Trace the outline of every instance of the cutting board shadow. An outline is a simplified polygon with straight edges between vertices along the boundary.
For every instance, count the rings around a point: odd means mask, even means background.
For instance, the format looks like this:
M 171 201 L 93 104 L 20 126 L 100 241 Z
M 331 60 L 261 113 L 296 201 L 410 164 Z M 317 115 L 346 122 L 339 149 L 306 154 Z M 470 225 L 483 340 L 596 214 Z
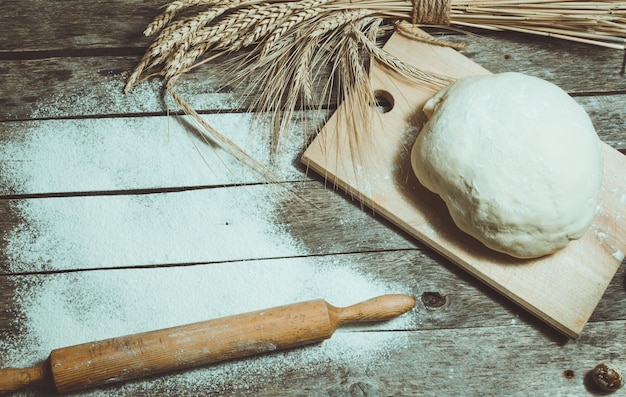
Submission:
M 351 119 L 351 97 L 343 102 L 302 156 L 304 164 L 415 238 L 424 243 L 565 335 L 574 338 L 579 336 L 624 258 L 626 250 L 626 228 L 620 218 L 626 214 L 626 156 L 604 144 L 605 170 L 597 213 L 592 226 L 583 238 L 572 242 L 564 249 L 552 255 L 532 260 L 520 260 L 492 251 L 462 232 L 454 225 L 442 200 L 421 186 L 411 171 L 410 150 L 425 117 L 421 112 L 422 106 L 438 89 L 409 81 L 381 66 L 374 65 L 370 73 L 371 86 L 378 95 L 386 99 L 389 105 L 381 112 L 379 108 L 371 107 L 368 122 L 362 123 Z M 395 33 L 385 45 L 385 50 L 420 69 L 456 78 L 490 72 L 454 50 L 415 41 Z

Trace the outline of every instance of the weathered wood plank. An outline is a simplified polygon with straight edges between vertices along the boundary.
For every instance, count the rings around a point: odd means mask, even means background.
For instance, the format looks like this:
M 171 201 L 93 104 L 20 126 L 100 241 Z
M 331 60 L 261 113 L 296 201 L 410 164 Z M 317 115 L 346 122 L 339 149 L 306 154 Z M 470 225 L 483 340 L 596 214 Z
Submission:
M 99 57 L 58 57 L 29 60 L 0 61 L 0 72 L 4 78 L 0 80 L 1 106 L 0 120 L 20 120 L 32 118 L 71 117 L 90 115 L 110 115 L 134 113 L 165 113 L 167 106 L 163 103 L 160 82 L 156 80 L 139 85 L 130 95 L 123 95 L 121 91 L 127 75 L 140 57 L 103 56 Z M 506 35 L 503 39 L 497 36 L 458 39 L 471 42 L 470 47 L 464 54 L 493 72 L 518 71 L 544 78 L 575 94 L 588 93 L 623 93 L 626 89 L 626 80 L 619 72 L 622 53 L 566 43 L 550 44 L 544 49 L 545 42 L 532 38 Z M 214 64 L 207 64 L 186 75 L 179 83 L 178 90 L 187 101 L 198 110 L 211 112 L 247 108 L 251 104 L 242 97 L 247 87 L 233 85 L 218 93 L 223 72 Z M 603 79 L 589 79 L 589 70 L 593 71 Z M 620 94 L 615 100 L 624 104 L 624 99 Z M 512 57 L 503 61 L 505 55 Z M 177 106 L 171 105 L 173 110 L 177 110 Z
M 506 326 L 522 323 L 536 326 L 553 339 L 557 333 L 511 302 L 503 301 L 499 294 L 478 282 L 471 276 L 428 249 L 412 248 L 409 242 L 402 248 L 396 248 L 389 239 L 383 240 L 387 250 L 371 251 L 371 244 L 342 246 L 325 243 L 326 247 L 317 246 L 317 253 L 303 250 L 288 257 L 244 261 L 233 259 L 205 264 L 186 265 L 158 264 L 166 267 L 143 267 L 101 271 L 95 270 L 62 273 L 0 276 L 0 332 L 13 337 L 25 332 L 22 328 L 30 315 L 30 324 L 47 327 L 44 316 L 58 316 L 70 325 L 107 316 L 113 325 L 125 324 L 121 334 L 191 322 L 303 300 L 325 298 L 337 305 L 347 305 L 352 300 L 360 300 L 384 293 L 406 293 L 415 296 L 418 301 L 416 308 L 402 319 L 374 329 L 427 329 Z M 590 322 L 626 320 L 626 293 L 624 286 L 626 264 L 622 264 Z M 83 326 L 96 332 L 107 331 L 105 322 L 100 330 L 97 324 L 88 323 Z M 87 340 L 112 336 L 110 332 L 85 335 Z M 66 339 L 59 340 L 49 339 L 58 346 L 78 342 Z M 334 226 L 329 236 L 336 240 L 341 237 Z M 256 253 L 260 258 L 268 248 L 256 246 Z M 89 318 L 83 318 L 85 307 L 91 307 Z M 196 301 L 207 302 L 199 309 L 193 306 Z M 299 241 L 311 244 L 320 236 L 312 236 L 311 241 Z M 178 288 L 186 289 L 183 296 L 178 296 Z M 228 251 L 227 244 L 222 246 L 222 255 Z M 117 265 L 112 257 L 108 265 L 112 267 Z M 94 264 L 76 260 L 85 267 Z M 51 334 L 50 338 L 66 336 L 62 334 Z M 85 248 L 74 245 L 74 250 L 81 251 Z M 75 258 L 76 254 L 68 251 L 67 256 Z M 136 250 L 149 249 L 138 244 Z M 154 312 L 154 316 L 142 314 L 146 311 Z M 157 315 L 161 304 L 162 316 Z M 49 267 L 59 264 L 47 262 Z M 239 303 L 234 308 L 229 302 Z M 29 332 L 42 332 L 40 328 Z
M 0 195 L 39 195 L 48 193 L 110 191 L 193 187 L 265 182 L 265 179 L 247 169 L 229 155 L 213 146 L 199 134 L 199 130 L 184 117 L 115 117 L 79 119 L 58 119 L 0 123 Z M 316 132 L 328 113 L 312 114 L 300 112 L 276 157 L 271 158 L 269 140 L 271 133 L 268 127 L 259 124 L 251 114 L 240 113 L 208 114 L 204 118 L 218 130 L 267 167 L 272 169 L 281 180 L 305 180 L 304 171 L 298 163 L 299 156 L 306 147 L 307 138 Z M 617 149 L 626 149 L 626 115 L 623 111 L 626 95 L 577 98 L 590 114 L 601 139 Z
M 415 246 L 396 231 L 372 218 L 357 205 L 353 205 L 319 183 L 287 192 L 280 187 L 261 185 L 134 195 L 125 194 L 0 200 L 0 211 L 4 214 L 1 235 L 0 267 L 6 273 L 41 271 L 208 262 L 365 251 L 387 249 L 411 249 Z M 130 235 L 134 241 L 132 248 L 126 241 Z
M 354 252 L 413 249 L 424 245 L 409 238 L 381 218 L 363 210 L 359 204 L 315 182 L 294 186 L 290 193 L 279 187 L 270 185 L 238 186 L 144 194 L 121 194 L 0 200 L 0 211 L 3 215 L 1 236 L 0 268 L 6 273 L 154 265 L 231 261 L 290 256 L 339 254 Z M 132 236 L 133 246 L 129 248 L 128 236 Z
M 508 71 L 516 71 L 533 75 L 555 83 L 570 93 L 598 92 L 624 92 L 624 79 L 621 72 L 624 53 L 621 51 L 595 47 L 561 40 L 552 40 L 539 37 L 506 33 L 500 34 L 483 35 L 479 32 L 472 32 L 480 34 L 478 38 L 471 36 L 464 37 L 460 36 L 457 40 L 467 42 L 469 47 L 462 54 L 494 73 Z M 602 78 L 594 78 L 590 76 L 602 76 Z
M 44 120 L 0 123 L 0 195 L 31 195 L 53 193 L 177 188 L 267 182 L 267 180 L 222 150 L 186 117 L 129 117 Z M 301 114 L 302 118 L 296 122 L 290 136 L 285 138 L 281 151 L 276 156 L 270 156 L 269 133 L 252 114 L 226 113 L 205 115 L 205 120 L 221 133 L 229 138 L 266 167 L 272 169 L 280 180 L 303 180 L 304 176 L 296 157 L 304 148 L 307 136 L 315 131 L 316 117 Z
M 575 97 L 576 101 L 587 111 L 600 138 L 611 146 L 617 149 L 626 149 L 626 117 L 624 117 L 626 106 L 626 95 L 599 96 L 587 96 Z
M 145 113 L 152 114 L 165 114 L 168 110 L 175 111 L 179 110 L 173 100 L 164 98 L 160 81 L 155 79 L 142 83 L 127 95 L 122 92 L 127 76 L 138 61 L 139 57 L 128 57 L 102 56 L 100 57 L 58 57 L 30 60 L 4 61 L 0 62 L 0 71 L 3 75 L 0 85 L 0 90 L 3 94 L 0 103 L 2 107 L 1 120 L 24 120 L 34 118 L 54 118 Z M 230 111 L 246 104 L 239 104 L 243 92 L 218 91 L 219 74 L 214 65 L 208 65 L 199 73 L 188 73 L 177 87 L 180 94 L 198 110 L 205 112 Z
M 372 252 L 214 263 L 189 266 L 160 267 L 5 276 L 0 277 L 2 287 L 2 304 L 12 309 L 1 314 L 1 333 L 34 333 L 45 332 L 37 327 L 58 316 L 70 327 L 84 329 L 86 334 L 77 336 L 73 330 L 48 336 L 45 348 L 52 348 L 90 340 L 135 332 L 172 326 L 312 299 L 324 298 L 334 305 L 344 306 L 385 293 L 406 293 L 418 298 L 415 309 L 398 319 L 385 323 L 347 327 L 363 330 L 412 330 L 455 327 L 504 326 L 514 323 L 537 324 L 535 320 L 508 304 L 499 302 L 497 295 L 468 283 L 469 278 L 455 268 L 438 265 L 433 255 L 415 250 Z M 116 330 L 111 331 L 96 322 L 107 316 Z M 616 320 L 624 316 L 614 312 L 609 319 Z M 179 288 L 185 288 L 184 294 L 180 294 Z M 83 312 L 89 306 L 90 315 Z M 487 319 L 482 313 L 492 313 Z
M 3 35 L 0 39 L 0 52 L 45 51 L 61 51 L 83 49 L 98 49 L 128 47 L 143 47 L 149 42 L 142 34 L 145 27 L 159 12 L 159 7 L 168 2 L 155 0 L 146 1 L 132 0 L 128 1 L 122 0 L 110 1 L 96 0 L 78 4 L 64 1 L 12 0 L 4 0 L 0 5 L 3 31 L 12 33 Z
M 9 0 L 2 3 L 0 13 L 3 17 L 4 30 L 13 33 L 0 38 L 0 52 L 23 51 L 55 51 L 64 50 L 145 47 L 150 40 L 142 36 L 143 29 L 160 11 L 164 1 L 92 1 L 77 7 L 69 2 L 46 2 Z M 592 47 L 585 45 L 518 34 L 479 32 L 467 37 L 458 37 L 458 41 L 472 41 L 465 53 L 471 58 L 493 72 L 512 70 L 535 73 L 539 72 L 540 76 L 551 80 L 561 76 L 568 76 L 569 84 L 555 81 L 569 91 L 608 90 L 624 90 L 624 79 L 620 78 L 622 55 L 620 51 Z M 588 70 L 593 70 L 604 77 L 603 81 L 588 81 Z
M 506 331 L 499 327 L 430 330 L 411 332 L 341 332 L 319 345 L 182 372 L 75 394 L 83 396 L 95 396 L 105 392 L 107 396 L 183 395 L 231 396 L 252 394 L 258 396 L 301 396 L 318 395 L 341 396 L 416 396 L 450 396 L 473 395 L 489 396 L 568 395 L 604 395 L 591 381 L 589 373 L 598 362 L 610 360 L 623 365 L 624 361 L 621 352 L 626 321 L 589 324 L 588 334 L 575 342 L 548 338 L 540 331 L 524 325 L 506 327 Z M 49 387 L 39 387 L 15 396 L 37 395 L 48 396 L 54 395 Z
M 278 257 L 304 254 L 285 237 L 285 242 L 271 236 L 277 232 L 272 222 L 272 189 L 259 185 L 217 189 L 207 189 L 133 195 L 122 194 L 49 198 L 35 198 L 23 200 L 2 200 L 10 219 L 18 220 L 16 224 L 2 231 L 5 244 L 2 254 L 2 270 L 10 272 L 53 271 L 81 268 L 102 268 L 161 264 L 206 262 Z

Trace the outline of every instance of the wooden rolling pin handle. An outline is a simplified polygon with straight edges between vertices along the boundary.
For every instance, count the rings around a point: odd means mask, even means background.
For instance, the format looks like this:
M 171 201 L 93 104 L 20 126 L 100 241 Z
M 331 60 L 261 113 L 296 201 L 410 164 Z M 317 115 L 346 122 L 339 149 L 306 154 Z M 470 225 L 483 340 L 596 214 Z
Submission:
M 49 363 L 46 360 L 38 365 L 30 368 L 18 369 L 16 368 L 0 369 L 0 394 L 2 394 L 16 391 L 31 384 L 45 380 L 49 375 Z
M 390 294 L 377 297 L 343 308 L 338 308 L 328 305 L 332 314 L 336 315 L 335 328 L 344 324 L 351 323 L 358 323 L 390 320 L 410 310 L 415 306 L 415 300 L 412 296 L 399 294 Z
M 344 308 L 337 308 L 322 300 L 304 302 L 165 329 L 124 336 L 57 349 L 51 352 L 48 361 L 36 367 L 25 369 L 6 369 L 0 371 L 0 393 L 14 391 L 47 377 L 51 378 L 58 392 L 67 392 L 194 367 L 206 365 L 212 363 L 316 343 L 331 337 L 338 326 L 354 322 L 386 321 L 413 308 L 414 298 L 404 295 L 386 295 Z

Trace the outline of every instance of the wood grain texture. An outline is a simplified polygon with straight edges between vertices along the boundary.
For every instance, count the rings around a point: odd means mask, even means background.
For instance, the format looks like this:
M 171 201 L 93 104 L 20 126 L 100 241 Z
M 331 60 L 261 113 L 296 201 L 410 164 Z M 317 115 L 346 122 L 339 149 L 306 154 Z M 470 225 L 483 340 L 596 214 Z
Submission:
M 226 153 L 211 146 L 209 138 L 196 131 L 186 117 L 148 116 L 120 117 L 12 121 L 0 122 L 0 196 L 38 195 L 50 193 L 89 192 L 183 188 L 264 182 L 258 175 L 247 170 Z M 271 135 L 267 126 L 258 125 L 257 121 L 250 113 L 227 113 L 205 114 L 205 120 L 227 136 L 263 164 L 270 168 L 284 181 L 305 180 L 307 171 L 299 162 L 299 157 L 305 148 L 308 138 L 316 133 L 330 112 L 316 113 L 299 112 L 279 154 L 271 159 L 268 140 Z M 626 127 L 626 114 L 621 111 L 626 95 L 577 98 L 590 114 L 601 139 L 615 149 L 626 149 L 626 139 L 623 132 Z M 166 168 L 175 159 L 180 159 L 175 170 Z M 100 109 L 99 101 L 92 106 Z
M 588 326 L 584 334 L 576 341 L 568 341 L 533 318 L 517 313 L 514 306 L 505 304 L 492 291 L 476 289 L 468 284 L 469 279 L 452 266 L 449 271 L 428 257 L 411 252 L 394 252 L 345 256 L 345 261 L 361 263 L 361 271 L 376 272 L 378 279 L 387 282 L 391 280 L 403 286 L 398 289 L 418 296 L 418 305 L 402 323 L 410 326 L 402 329 L 420 332 L 396 334 L 398 327 L 392 323 L 355 328 L 350 331 L 372 336 L 372 344 L 380 335 L 379 345 L 388 343 L 380 331 L 393 329 L 394 338 L 402 338 L 389 346 L 391 350 L 368 376 L 353 364 L 332 364 L 331 369 L 323 365 L 315 365 L 304 368 L 296 365 L 297 370 L 270 383 L 241 368 L 242 362 L 217 365 L 216 371 L 231 368 L 227 377 L 238 377 L 239 372 L 247 385 L 263 395 L 290 395 L 297 389 L 309 389 L 314 394 L 321 389 L 335 389 L 339 393 L 346 385 L 324 375 L 311 384 L 310 377 L 320 371 L 339 374 L 356 372 L 360 377 L 352 378 L 354 383 L 361 382 L 365 385 L 382 387 L 379 393 L 409 395 L 418 391 L 427 395 L 438 393 L 435 387 L 441 387 L 440 395 L 455 395 L 463 390 L 475 392 L 482 390 L 478 378 L 484 375 L 482 371 L 491 367 L 491 383 L 504 385 L 511 380 L 509 371 L 514 369 L 524 387 L 545 387 L 549 390 L 580 390 L 581 385 L 593 390 L 584 380 L 585 372 L 590 370 L 596 361 L 606 359 L 608 352 L 615 359 L 620 357 L 621 333 L 624 329 L 626 317 L 624 311 L 625 292 L 617 277 L 614 289 L 608 289 L 607 296 L 621 297 L 620 303 L 611 298 L 605 300 L 620 308 L 621 315 L 612 315 Z M 183 373 L 107 388 L 107 395 L 143 395 L 151 390 L 167 394 L 182 390 L 186 393 L 212 392 L 229 395 L 241 392 L 242 382 L 233 381 L 230 389 L 222 390 L 223 384 L 216 382 L 214 388 L 208 386 L 214 378 L 211 372 L 212 367 L 193 371 L 197 383 L 188 384 Z M 258 366 L 259 371 L 270 363 L 279 369 L 285 361 L 298 361 L 299 355 L 309 353 L 307 349 L 280 354 L 276 358 L 261 357 L 245 360 L 246 366 Z M 437 292 L 445 296 L 446 303 L 440 307 L 429 306 L 419 299 L 423 294 Z M 468 380 L 437 385 L 436 375 L 441 373 L 446 380 L 448 375 L 466 377 Z M 35 279 L 68 277 L 68 274 L 26 276 L 32 280 L 21 278 L 18 283 L 38 283 Z M 575 370 L 577 381 L 560 383 L 564 370 Z M 3 338 L 11 338 L 11 328 L 3 317 L 1 334 Z M 410 373 L 422 375 L 420 383 L 406 383 L 406 378 Z M 341 357 L 330 354 L 329 360 L 341 362 Z M 509 392 L 523 392 L 512 386 L 506 386 Z M 506 365 L 495 365 L 506 356 Z M 158 269 L 141 269 L 140 272 L 154 272 Z M 525 376 L 532 376 L 532 382 L 524 382 Z M 43 352 L 32 351 L 33 359 Z M 330 262 L 334 259 L 329 256 L 320 260 Z M 272 266 L 272 261 L 266 261 L 262 266 Z M 445 374 L 453 368 L 455 374 Z M 361 333 L 367 330 L 380 332 Z M 24 353 L 29 353 L 26 345 Z
M 219 241 L 229 236 L 235 237 L 247 228 L 254 228 L 265 222 L 272 222 L 284 228 L 301 244 L 305 253 L 318 254 L 356 252 L 385 249 L 402 249 L 414 247 L 406 239 L 343 198 L 327 190 L 320 183 L 304 183 L 301 189 L 294 185 L 291 194 L 268 185 L 239 186 L 136 195 L 131 193 L 123 195 L 97 195 L 5 200 L 0 200 L 0 207 L 8 216 L 1 232 L 4 249 L 0 254 L 0 268 L 9 273 L 18 269 L 22 272 L 49 270 L 110 267 L 138 266 L 166 264 L 153 259 L 167 257 L 169 263 L 229 261 L 262 258 L 256 248 L 243 244 L 240 250 L 206 249 L 212 246 L 218 248 L 211 239 Z M 152 241 L 148 234 L 143 239 L 144 248 L 130 256 L 120 253 L 117 259 L 86 255 L 77 257 L 72 251 L 80 247 L 79 252 L 96 252 L 115 242 L 124 245 L 118 236 L 134 227 L 125 223 L 124 217 L 115 221 L 108 211 L 97 213 L 100 208 L 125 208 L 126 216 L 151 223 L 153 228 L 167 223 L 172 229 L 183 228 L 197 231 L 195 240 Z M 102 222 L 108 227 L 80 242 L 71 240 L 37 222 L 49 216 L 69 227 L 87 227 L 92 222 Z M 199 200 L 212 204 L 216 214 L 209 217 L 198 217 L 195 210 L 186 210 L 187 204 Z M 274 201 L 275 210 L 265 210 L 266 205 L 258 206 L 252 204 L 243 212 L 234 204 L 255 201 Z M 263 250 L 267 256 L 301 255 L 299 251 L 287 251 L 277 247 Z M 37 250 L 36 246 L 47 246 L 51 251 L 43 256 L 27 254 Z M 23 240 L 19 236 L 28 231 L 36 238 Z M 78 262 L 70 263 L 62 258 L 80 258 Z M 325 208 L 321 214 L 319 208 Z
M 69 57 L 48 57 L 32 59 L 4 60 L 0 63 L 0 68 L 3 78 L 0 82 L 0 89 L 4 94 L 0 100 L 0 120 L 21 120 L 34 117 L 43 118 L 149 113 L 165 114 L 166 107 L 161 98 L 160 85 L 158 79 L 143 83 L 125 97 L 122 93 L 124 81 L 141 56 L 110 56 L 105 53 L 101 56 Z M 595 113 L 591 117 L 603 118 L 602 114 L 611 114 L 617 125 L 623 124 L 625 117 L 619 106 L 626 90 L 626 81 L 620 73 L 622 54 L 618 51 L 599 49 L 592 51 L 585 45 L 540 40 L 523 36 L 497 35 L 492 34 L 480 37 L 443 36 L 444 39 L 471 41 L 471 45 L 462 54 L 492 71 L 518 71 L 544 78 L 560 86 L 565 90 L 577 96 L 577 100 L 585 102 L 594 101 L 585 94 L 593 94 L 592 98 L 604 94 L 605 103 L 595 105 L 608 110 Z M 229 111 L 250 106 L 250 100 L 245 100 L 240 97 L 247 88 L 245 84 L 228 84 L 218 92 L 224 74 L 215 63 L 209 63 L 183 76 L 177 86 L 180 93 L 193 107 L 201 112 Z M 588 70 L 594 70 L 601 79 L 588 79 Z M 519 54 L 520 59 L 506 58 L 511 54 Z M 330 106 L 334 108 L 336 101 L 331 97 Z
M 155 0 L 147 1 L 134 0 L 130 1 L 91 1 L 72 4 L 64 1 L 32 1 L 6 0 L 0 6 L 0 12 L 12 35 L 4 35 L 0 41 L 0 52 L 50 51 L 69 52 L 87 49 L 113 49 L 129 47 L 140 47 L 148 42 L 141 33 L 145 27 L 158 13 L 164 2 Z
M 5 77 L 0 83 L 0 88 L 5 94 L 0 100 L 2 107 L 1 120 L 20 120 L 36 118 L 67 118 L 87 116 L 134 114 L 166 114 L 167 110 L 177 111 L 173 101 L 166 102 L 163 97 L 160 81 L 156 79 L 143 83 L 125 96 L 122 91 L 126 79 L 140 58 L 139 56 L 109 56 L 105 54 L 100 56 L 74 57 L 49 57 L 19 60 L 5 60 L 0 63 L 0 70 Z M 177 90 L 196 108 L 202 112 L 227 112 L 240 107 L 247 107 L 246 103 L 238 99 L 244 89 L 235 92 L 232 87 L 222 87 L 218 84 L 220 75 L 215 64 L 210 64 L 203 68 L 202 73 L 192 72 L 186 75 L 177 86 Z
M 387 395 L 402 396 L 413 396 L 417 393 L 426 396 L 481 395 L 486 396 L 501 396 L 503 392 L 511 396 L 543 395 L 547 393 L 559 395 L 604 395 L 593 385 L 588 372 L 610 351 L 619 356 L 622 344 L 614 339 L 615 334 L 623 332 L 626 322 L 617 321 L 603 324 L 590 324 L 586 337 L 576 341 L 565 342 L 550 339 L 531 327 L 520 325 L 506 327 L 507 333 L 498 327 L 484 328 L 462 328 L 396 333 L 395 337 L 402 342 L 402 349 L 390 348 L 379 362 L 365 366 L 341 364 L 341 358 L 330 355 L 324 364 L 305 367 L 294 365 L 288 374 L 281 373 L 281 364 L 301 361 L 304 355 L 330 347 L 334 343 L 346 343 L 357 335 L 348 332 L 337 334 L 329 341 L 316 346 L 214 366 L 212 371 L 223 375 L 230 383 L 213 375 L 210 367 L 194 370 L 194 382 L 188 382 L 184 373 L 104 388 L 104 392 L 109 396 L 148 395 L 232 395 L 253 394 L 259 396 L 287 395 L 292 396 L 324 395 L 337 396 Z M 280 376 L 261 377 L 254 373 L 240 370 L 245 366 L 266 367 L 273 364 Z M 383 345 L 385 341 L 383 334 L 371 332 L 359 335 L 366 343 Z M 55 394 L 48 388 L 33 389 L 36 395 L 51 396 Z
M 159 13 L 159 8 L 164 2 L 154 0 L 146 1 L 106 1 L 100 0 L 83 3 L 78 7 L 69 2 L 50 2 L 7 0 L 2 3 L 0 11 L 8 19 L 22 21 L 11 26 L 12 34 L 3 36 L 0 40 L 0 52 L 49 51 L 96 49 L 102 52 L 131 47 L 144 49 L 150 40 L 142 35 L 144 27 Z M 589 51 L 589 46 L 543 38 L 505 33 L 496 34 L 478 31 L 467 37 L 458 37 L 458 41 L 472 42 L 465 54 L 491 71 L 496 72 L 512 69 L 538 75 L 549 80 L 558 79 L 568 79 L 570 83 L 560 80 L 552 81 L 570 92 L 624 90 L 626 84 L 620 76 L 622 53 L 606 49 L 596 49 Z M 586 72 L 590 69 L 596 71 L 604 79 L 591 81 Z
M 428 249 L 407 248 L 349 253 L 331 252 L 325 255 L 312 256 L 310 260 L 314 265 L 332 274 L 332 270 L 346 267 L 389 286 L 390 292 L 411 294 L 417 298 L 418 303 L 402 322 L 358 327 L 359 330 L 388 330 L 395 329 L 418 330 L 458 328 L 503 327 L 513 324 L 526 324 L 537 328 L 549 338 L 567 340 L 529 314 L 519 311 L 512 302 L 503 301 L 500 295 L 486 286 L 476 283 L 473 277 Z M 93 276 L 89 270 L 70 273 L 21 275 L 17 276 L 0 276 L 2 291 L 0 306 L 6 308 L 0 315 L 0 331 L 4 337 L 10 337 L 16 329 L 16 324 L 13 320 L 27 315 L 27 302 L 20 303 L 19 294 L 27 286 L 35 286 L 50 282 L 61 284 L 67 279 L 79 285 Z M 624 287 L 626 265 L 622 265 L 608 287 L 604 298 L 600 303 L 590 322 L 626 320 L 626 291 Z M 257 259 L 252 262 L 255 267 L 278 273 L 289 267 L 299 269 L 300 259 L 296 257 L 276 259 Z M 164 271 L 157 268 L 116 269 L 119 278 L 133 279 L 139 275 L 150 280 Z M 256 310 L 276 303 L 260 301 L 249 307 L 236 307 L 222 315 L 231 315 L 250 310 Z M 185 274 L 199 274 L 196 269 L 181 265 L 169 271 L 184 278 Z M 322 285 L 311 285 L 310 290 L 304 299 L 312 299 L 325 294 Z M 248 262 L 230 262 L 233 271 L 249 269 Z M 221 280 L 216 280 L 205 284 L 203 288 L 217 288 Z M 213 264 L 204 264 L 199 268 L 210 275 Z M 123 333 L 139 332 L 132 323 Z M 149 302 L 135 302 L 136 307 L 149 306 Z M 163 319 L 162 327 L 175 326 Z M 169 305 L 175 309 L 177 302 L 172 301 Z M 201 321 L 207 318 L 195 318 L 190 321 Z M 146 291 L 148 296 L 159 292 Z M 120 298 L 112 293 L 111 300 Z M 89 301 L 89 296 L 80 297 Z M 70 340 L 70 344 L 80 342 Z M 33 356 L 39 353 L 32 351 Z
M 481 45 L 475 45 L 473 36 L 458 39 L 467 41 L 469 45 L 462 54 L 494 73 L 509 71 L 516 71 L 536 76 L 558 85 L 571 94 L 583 94 L 590 91 L 595 94 L 623 92 L 624 88 L 623 76 L 621 72 L 623 57 L 623 52 L 604 49 L 592 49 L 585 45 L 580 45 L 558 40 L 546 40 L 542 38 L 507 34 L 497 35 L 487 35 L 481 32 L 473 32 L 480 35 L 478 42 L 492 42 L 484 52 Z M 595 75 L 599 70 L 603 70 L 597 79 L 589 78 L 590 70 Z
M 123 291 L 144 294 L 128 303 L 130 312 L 155 310 L 150 304 L 168 291 L 172 297 L 162 308 L 166 313 L 189 313 L 178 306 L 198 290 L 209 291 L 232 282 L 234 293 L 251 298 L 237 307 L 225 296 L 208 301 L 203 321 L 220 305 L 231 314 L 276 304 L 275 299 L 355 298 L 366 292 L 350 283 L 365 281 L 388 292 L 409 293 L 417 299 L 416 308 L 398 321 L 350 327 L 318 345 L 72 394 L 86 396 L 216 395 L 311 396 L 603 395 L 590 382 L 589 371 L 602 360 L 626 367 L 623 346 L 626 335 L 626 263 L 621 264 L 579 339 L 570 341 L 382 217 L 297 163 L 312 134 L 321 127 L 337 106 L 333 98 L 322 114 L 301 112 L 280 158 L 273 165 L 284 181 L 276 186 L 264 185 L 226 158 L 218 158 L 190 125 L 165 117 L 168 110 L 177 111 L 162 95 L 159 80 L 143 83 L 127 96 L 121 94 L 123 82 L 150 42 L 141 32 L 167 1 L 69 1 L 8 0 L 0 2 L 0 27 L 11 34 L 0 35 L 0 289 L 0 368 L 18 359 L 33 364 L 47 356 L 45 331 L 61 333 L 83 324 L 87 332 L 103 332 L 121 322 L 130 333 L 144 330 L 137 319 L 123 317 Z M 507 33 L 474 32 L 466 36 L 447 32 L 441 37 L 470 44 L 463 54 L 491 71 L 515 70 L 542 77 L 563 87 L 589 112 L 602 139 L 612 147 L 626 152 L 626 80 L 620 73 L 624 53 L 554 40 Z M 180 79 L 177 91 L 221 130 L 253 152 L 264 164 L 270 164 L 265 148 L 267 131 L 250 124 L 248 115 L 242 112 L 250 103 L 239 98 L 245 86 L 230 85 L 217 92 L 221 75 L 218 65 L 209 63 Z M 276 251 L 272 241 L 238 250 L 203 250 L 188 241 L 190 249 L 176 249 L 176 234 L 159 244 L 150 240 L 151 228 L 173 218 L 172 227 L 187 225 L 211 237 L 225 235 L 228 247 L 249 229 L 268 224 L 279 230 L 279 237 L 297 243 Z M 77 313 L 35 327 L 30 311 L 39 294 L 53 286 L 71 290 L 53 297 Z M 84 256 L 90 249 L 121 237 L 113 232 L 116 225 L 138 236 L 136 256 L 110 250 L 99 258 Z M 250 269 L 301 286 L 292 296 L 270 283 L 273 294 L 262 292 L 260 282 L 236 283 Z M 207 222 L 189 212 L 190 197 L 205 198 L 213 211 Z M 164 274 L 190 282 L 177 294 L 156 282 Z M 98 234 L 81 233 L 54 233 L 62 227 L 94 225 L 103 225 Z M 203 278 L 204 286 L 193 278 L 200 274 L 214 275 L 214 268 L 232 268 L 232 279 Z M 14 395 L 21 397 L 57 395 L 49 385 Z M 102 327 L 88 328 L 88 304 L 92 304 Z M 154 314 L 155 321 L 174 326 L 178 317 Z M 158 167 L 180 157 L 179 170 Z M 129 209 L 127 223 L 117 216 L 121 207 Z M 305 285 L 304 276 L 315 274 Z M 323 284 L 337 286 L 331 292 Z M 152 224 L 138 220 L 144 215 Z

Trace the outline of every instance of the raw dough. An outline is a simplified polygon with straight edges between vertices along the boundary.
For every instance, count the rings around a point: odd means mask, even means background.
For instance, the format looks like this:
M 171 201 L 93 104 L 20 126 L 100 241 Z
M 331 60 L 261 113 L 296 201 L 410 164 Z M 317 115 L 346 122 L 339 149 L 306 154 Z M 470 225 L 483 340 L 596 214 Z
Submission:
M 429 118 L 414 144 L 411 156 L 413 169 L 418 179 L 424 186 L 442 197 L 456 225 L 492 249 L 520 258 L 532 258 L 552 253 L 566 246 L 570 240 L 580 238 L 590 226 L 595 213 L 602 178 L 603 160 L 600 141 L 586 112 L 567 93 L 547 81 L 517 73 L 497 74 L 462 78 L 439 92 L 425 104 L 423 111 Z

